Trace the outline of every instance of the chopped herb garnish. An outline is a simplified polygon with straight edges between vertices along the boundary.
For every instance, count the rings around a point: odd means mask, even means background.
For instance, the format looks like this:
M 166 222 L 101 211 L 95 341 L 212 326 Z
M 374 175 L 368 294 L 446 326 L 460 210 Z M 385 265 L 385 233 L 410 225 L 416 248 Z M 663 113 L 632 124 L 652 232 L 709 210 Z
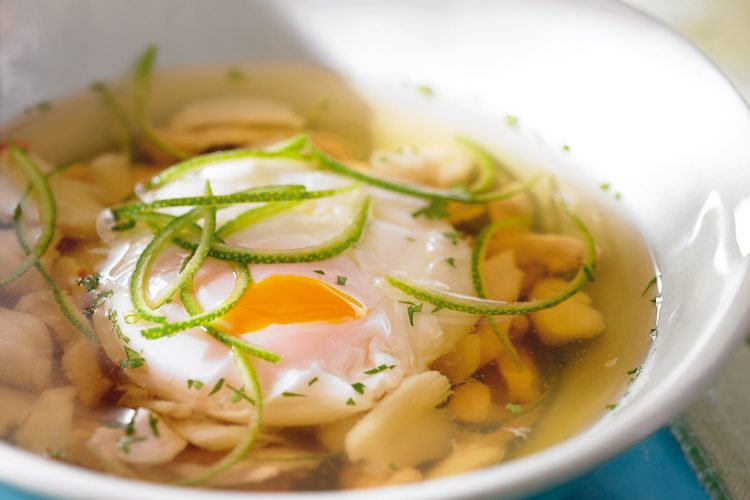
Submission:
M 250 404 L 255 405 L 255 400 L 248 395 L 244 391 L 244 387 L 240 388 L 236 388 L 231 385 L 227 383 L 226 385 L 232 392 L 232 402 L 237 403 L 244 399 L 250 403 Z
M 195 387 L 196 390 L 200 390 L 204 387 L 204 383 L 200 380 L 188 379 L 187 381 L 187 385 L 188 389 Z
M 389 462 L 388 466 L 391 471 L 396 471 L 400 468 L 397 465 L 391 462 Z
M 52 108 L 52 104 L 48 101 L 41 101 L 35 106 L 37 111 L 42 112 L 50 110 Z
M 426 85 L 420 85 L 415 89 L 421 94 L 425 96 L 430 97 L 434 96 L 434 91 L 430 86 Z
M 114 330 L 116 334 L 123 342 L 128 343 L 130 342 L 130 338 L 125 335 L 124 334 L 117 320 L 117 314 L 116 310 L 110 308 L 107 313 L 108 319 L 112 322 L 113 326 L 113 330 Z
M 566 151 L 570 151 L 570 149 L 571 149 L 569 145 L 565 144 L 562 147 L 563 150 Z
M 46 452 L 47 456 L 50 458 L 58 460 L 62 460 L 66 458 L 68 454 L 68 451 L 64 449 L 58 448 L 56 449 L 48 449 Z
M 444 309 L 444 307 L 443 305 L 439 305 L 430 311 L 432 312 L 430 313 L 435 313 L 440 311 L 440 310 Z
M 150 413 L 149 420 L 149 425 L 153 434 L 156 438 L 160 438 L 160 435 L 158 427 L 159 420 L 155 415 L 151 414 Z
M 99 272 L 80 278 L 76 281 L 77 285 L 81 286 L 86 292 L 91 292 L 98 288 L 100 283 L 101 275 Z
M 345 276 L 338 275 L 336 280 L 336 284 L 342 286 L 344 286 L 345 285 L 347 281 L 347 277 Z
M 616 404 L 608 404 L 604 407 L 608 410 L 612 410 L 616 409 L 618 405 Z
M 641 295 L 642 298 L 646 296 L 646 295 L 651 289 L 653 287 L 657 284 L 657 277 L 655 276 L 653 277 L 652 277 L 643 291 Z
M 346 405 L 350 406 L 354 406 L 356 405 L 355 401 L 351 398 L 350 398 L 346 401 Z
M 92 317 L 96 309 L 102 305 L 106 300 L 108 298 L 112 296 L 114 292 L 111 290 L 104 290 L 106 291 L 99 292 L 95 298 L 92 302 L 91 305 L 83 310 L 83 314 L 88 318 Z
M 606 182 L 605 183 L 601 183 L 599 187 L 602 191 L 606 191 L 610 189 L 610 183 Z
M 224 384 L 225 380 L 224 378 L 220 378 L 215 384 L 212 389 L 209 393 L 209 397 L 215 394 L 221 389 Z
M 431 201 L 428 205 L 412 213 L 412 217 L 416 218 L 420 216 L 423 216 L 428 219 L 433 219 L 444 218 L 450 215 L 450 213 L 447 208 L 448 202 L 442 199 L 436 199 Z
M 308 386 L 311 386 L 316 383 L 319 379 L 317 376 L 313 378 L 308 382 Z
M 363 372 L 368 375 L 373 375 L 381 372 L 386 370 L 395 368 L 396 365 L 390 365 L 382 364 L 380 365 L 367 371 Z
M 445 260 L 448 265 L 455 268 L 456 266 L 456 262 L 455 258 L 451 257 L 449 257 L 445 259 Z
M 522 411 L 522 407 L 518 404 L 512 403 L 506 403 L 505 408 L 513 414 L 518 414 Z
M 518 117 L 513 115 L 507 115 L 506 118 L 506 124 L 511 127 L 514 127 L 518 125 L 519 121 Z
M 658 335 L 658 331 L 656 328 L 652 328 L 649 333 L 651 340 L 655 340 L 656 339 Z
M 407 305 L 407 312 L 409 320 L 411 326 L 414 326 L 414 313 L 422 311 L 423 305 L 422 303 L 418 304 L 408 301 L 404 301 L 402 300 L 398 302 Z
M 414 237 L 410 236 L 406 236 L 406 240 L 412 242 L 416 241 L 416 239 Z
M 131 229 L 135 227 L 136 223 L 134 219 L 129 219 L 131 220 L 125 220 L 117 223 L 112 226 L 111 229 L 113 231 L 123 231 Z
M 377 156 L 377 161 L 382 162 L 382 163 L 387 162 L 389 158 L 388 155 L 382 153 Z
M 227 76 L 230 81 L 235 82 L 244 80 L 245 76 L 243 71 L 236 67 L 230 67 L 227 72 Z
M 589 266 L 585 265 L 582 268 L 585 274 L 588 281 L 590 282 L 594 282 L 594 275 L 592 270 Z
M 641 365 L 627 371 L 626 374 L 630 376 L 630 378 L 629 383 L 633 383 L 640 374 L 642 369 L 642 365 Z
M 135 369 L 140 367 L 145 364 L 145 360 L 138 352 L 131 348 L 127 346 L 124 346 L 126 355 L 126 359 L 121 359 L 118 363 L 121 369 Z
M 306 395 L 298 393 L 285 391 L 281 393 L 283 397 L 306 397 Z
M 360 394 L 364 394 L 365 388 L 366 388 L 364 384 L 359 382 L 357 383 L 352 384 L 352 388 L 357 392 Z
M 653 297 L 649 300 L 649 301 L 655 304 L 657 303 L 658 295 Z
M 620 200 L 622 197 L 621 193 L 620 192 L 616 192 L 614 195 L 614 199 L 616 200 Z
M 321 275 L 325 275 L 325 272 L 322 270 L 313 270 L 313 272 L 318 274 Z
M 461 236 L 461 233 L 457 232 L 446 232 L 442 234 L 444 235 L 443 236 L 449 240 L 450 240 L 453 245 L 457 245 L 459 237 Z
M 118 441 L 117 446 L 123 453 L 128 454 L 131 452 L 131 446 L 139 442 L 145 441 L 147 438 L 143 436 L 125 436 Z

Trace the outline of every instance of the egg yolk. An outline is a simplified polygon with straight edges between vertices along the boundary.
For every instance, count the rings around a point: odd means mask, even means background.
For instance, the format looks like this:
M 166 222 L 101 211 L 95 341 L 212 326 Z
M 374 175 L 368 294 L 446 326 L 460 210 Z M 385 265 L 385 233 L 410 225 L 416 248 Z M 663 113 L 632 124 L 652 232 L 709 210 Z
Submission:
M 222 318 L 228 325 L 230 331 L 236 335 L 260 330 L 272 324 L 286 324 L 316 322 L 338 323 L 358 319 L 364 314 L 365 308 L 361 303 L 349 295 L 321 280 L 295 275 L 272 275 L 257 283 L 251 284 L 233 309 Z

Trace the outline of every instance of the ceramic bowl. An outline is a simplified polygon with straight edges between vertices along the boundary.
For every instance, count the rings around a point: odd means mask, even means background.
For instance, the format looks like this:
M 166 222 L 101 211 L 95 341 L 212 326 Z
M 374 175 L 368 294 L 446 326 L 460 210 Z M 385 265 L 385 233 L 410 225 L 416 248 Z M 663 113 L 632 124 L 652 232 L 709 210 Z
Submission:
M 567 440 L 529 456 L 467 474 L 392 489 L 334 493 L 280 494 L 274 498 L 419 498 L 428 499 L 518 496 L 534 493 L 582 473 L 622 451 L 659 428 L 697 396 L 750 329 L 750 257 L 750 112 L 738 94 L 707 58 L 676 33 L 620 3 L 605 0 L 463 1 L 285 0 L 207 2 L 192 0 L 132 0 L 128 2 L 81 0 L 38 2 L 7 0 L 0 4 L 0 115 L 0 124 L 21 115 L 26 107 L 75 92 L 95 80 L 120 76 L 149 42 L 157 43 L 162 66 L 239 61 L 292 61 L 322 65 L 337 74 L 354 90 L 376 83 L 399 86 L 429 83 L 440 98 L 502 118 L 510 112 L 522 118 L 528 133 L 545 145 L 570 144 L 574 174 L 594 182 L 607 181 L 624 193 L 618 209 L 643 233 L 661 270 L 663 301 L 658 334 L 637 385 L 616 411 Z M 246 493 L 187 490 L 118 479 L 61 464 L 0 444 L 0 480 L 47 495 L 81 498 L 254 498 Z M 60 152 L 67 146 L 53 141 L 44 147 Z

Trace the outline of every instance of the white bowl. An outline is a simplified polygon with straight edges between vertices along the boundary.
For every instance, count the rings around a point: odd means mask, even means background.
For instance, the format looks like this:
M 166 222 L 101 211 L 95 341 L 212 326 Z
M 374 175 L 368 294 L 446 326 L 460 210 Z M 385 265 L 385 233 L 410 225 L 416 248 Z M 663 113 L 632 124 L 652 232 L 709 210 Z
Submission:
M 372 82 L 415 85 L 428 82 L 445 99 L 501 117 L 511 112 L 533 127 L 533 135 L 547 145 L 574 144 L 572 166 L 577 176 L 597 183 L 606 180 L 623 192 L 620 209 L 646 237 L 661 269 L 664 295 L 659 334 L 637 385 L 619 408 L 587 430 L 536 454 L 468 474 L 388 490 L 274 495 L 278 498 L 360 498 L 405 497 L 430 499 L 514 496 L 534 493 L 588 470 L 649 435 L 698 395 L 750 328 L 750 257 L 750 113 L 738 94 L 707 59 L 678 35 L 619 3 L 604 0 L 464 1 L 284 0 L 213 2 L 174 0 L 32 2 L 8 0 L 0 4 L 1 124 L 21 113 L 25 107 L 81 89 L 94 80 L 120 75 L 149 41 L 159 44 L 161 65 L 225 61 L 288 60 L 322 64 L 342 75 L 354 90 Z M 0 463 L 14 466 L 0 468 L 1 481 L 46 494 L 80 498 L 161 498 L 178 494 L 182 499 L 252 497 L 246 493 L 179 489 L 123 480 L 68 466 L 0 444 Z

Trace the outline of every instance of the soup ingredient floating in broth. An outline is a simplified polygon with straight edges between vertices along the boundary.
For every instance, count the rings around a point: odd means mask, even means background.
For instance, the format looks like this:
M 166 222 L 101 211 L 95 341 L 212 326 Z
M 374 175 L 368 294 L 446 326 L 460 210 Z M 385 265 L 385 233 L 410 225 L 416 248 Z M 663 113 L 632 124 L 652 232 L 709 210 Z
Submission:
M 149 120 L 149 87 L 157 50 L 151 47 L 135 65 L 133 114 L 100 82 L 95 88 L 123 132 L 124 154 L 112 152 L 57 170 L 13 143 L 2 154 L 0 166 L 18 189 L 17 208 L 7 215 L 15 230 L 2 230 L 3 248 L 14 248 L 0 263 L 0 280 L 16 311 L 0 308 L 0 319 L 20 326 L 2 329 L 0 363 L 15 369 L 0 371 L 0 398 L 9 402 L 0 430 L 5 438 L 31 450 L 121 476 L 178 484 L 259 489 L 351 488 L 396 484 L 458 473 L 502 461 L 521 427 L 532 429 L 554 387 L 556 367 L 546 365 L 561 345 L 598 336 L 605 328 L 594 297 L 582 291 L 595 277 L 598 250 L 584 221 L 559 199 L 550 205 L 567 219 L 580 237 L 535 231 L 539 176 L 520 181 L 481 146 L 464 137 L 449 145 L 410 146 L 373 152 L 369 161 L 350 160 L 337 152 L 347 149 L 330 131 L 304 130 L 305 121 L 288 105 L 255 97 L 214 98 L 189 104 L 161 128 Z M 54 362 L 62 366 L 61 378 L 52 377 Z M 125 415 L 119 422 L 104 422 L 112 414 Z M 97 218 L 83 210 L 99 206 Z

